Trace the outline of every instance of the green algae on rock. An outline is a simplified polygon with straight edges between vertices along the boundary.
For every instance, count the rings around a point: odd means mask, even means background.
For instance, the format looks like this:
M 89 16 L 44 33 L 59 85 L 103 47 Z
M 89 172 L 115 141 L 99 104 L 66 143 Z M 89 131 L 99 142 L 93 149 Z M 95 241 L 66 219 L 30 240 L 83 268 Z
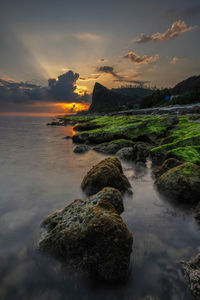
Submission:
M 126 279 L 128 272 L 133 239 L 132 234 L 124 223 L 118 212 L 122 212 L 123 207 L 121 195 L 118 190 L 106 188 L 99 193 L 85 200 L 76 200 L 62 210 L 56 212 L 49 216 L 43 221 L 42 225 L 47 230 L 46 235 L 40 242 L 39 247 L 42 252 L 46 252 L 56 257 L 65 263 L 76 272 L 80 274 L 86 274 L 96 276 L 108 281 L 112 282 Z
M 81 184 L 81 187 L 86 194 L 88 195 L 92 195 L 100 191 L 102 188 L 107 187 L 112 187 L 117 189 L 121 192 L 129 191 L 131 187 L 131 186 L 128 180 L 124 174 L 122 168 L 121 163 L 117 157 L 109 157 L 96 165 L 92 167 L 92 168 L 86 175 L 83 180 Z
M 88 128 L 96 125 L 96 129 L 88 129 L 77 134 L 73 136 L 73 141 L 77 143 L 86 142 L 96 143 L 97 144 L 107 142 L 118 139 L 130 139 L 143 141 L 151 143 L 157 146 L 158 139 L 162 138 L 170 128 L 171 129 L 177 122 L 177 117 L 155 116 L 136 116 L 100 116 L 90 121 L 87 125 Z
M 186 202 L 189 204 L 197 203 L 200 199 L 200 166 L 190 163 L 184 163 L 171 169 L 158 178 L 155 183 L 159 192 L 165 195 L 176 199 L 181 202 Z
M 191 292 L 195 298 L 196 299 L 200 299 L 200 254 L 198 254 L 198 255 L 190 259 L 188 262 L 184 261 L 181 262 L 183 271 L 184 272 L 184 276 L 189 287 Z
M 193 116 L 188 117 L 179 117 L 179 122 L 174 129 L 169 131 L 167 139 L 164 139 L 159 146 L 151 149 L 152 158 L 156 160 L 157 157 L 175 157 L 184 161 L 194 163 L 200 163 L 200 123 L 197 122 Z

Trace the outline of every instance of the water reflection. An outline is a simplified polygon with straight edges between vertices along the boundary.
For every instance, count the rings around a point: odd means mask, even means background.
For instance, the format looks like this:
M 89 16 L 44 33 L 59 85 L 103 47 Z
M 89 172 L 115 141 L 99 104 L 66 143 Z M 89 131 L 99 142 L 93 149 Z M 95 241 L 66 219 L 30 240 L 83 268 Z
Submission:
M 40 254 L 36 249 L 40 234 L 40 226 L 41 220 L 56 209 L 61 209 L 74 199 L 83 197 L 80 185 L 83 177 L 88 170 L 106 156 L 92 151 L 79 155 L 73 153 L 72 139 L 62 139 L 68 135 L 72 135 L 72 126 L 56 127 L 44 126 L 49 120 L 45 118 L 0 117 L 1 152 L 0 161 L 1 168 L 0 177 L 0 238 L 1 242 L 0 251 L 0 299 L 60 299 L 138 299 L 147 295 L 155 295 L 164 300 L 175 299 L 191 299 L 185 285 L 178 261 L 189 258 L 198 252 L 200 237 L 198 227 L 193 218 L 193 212 L 181 208 L 165 199 L 160 198 L 153 185 L 150 161 L 146 167 L 138 170 L 136 165 L 123 162 L 124 169 L 133 187 L 133 196 L 125 195 L 124 200 L 125 210 L 122 216 L 134 236 L 133 254 L 131 260 L 132 269 L 129 280 L 125 284 L 114 286 L 74 277 L 56 261 Z

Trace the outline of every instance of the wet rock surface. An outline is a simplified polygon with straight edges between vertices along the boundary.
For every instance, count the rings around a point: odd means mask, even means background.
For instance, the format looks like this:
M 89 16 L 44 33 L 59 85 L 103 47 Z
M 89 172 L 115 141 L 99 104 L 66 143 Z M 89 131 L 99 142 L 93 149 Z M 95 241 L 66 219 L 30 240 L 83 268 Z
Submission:
M 111 187 L 116 188 L 121 192 L 129 191 L 131 187 L 130 183 L 126 177 L 123 173 L 122 167 L 120 162 L 118 158 L 116 157 L 111 157 L 102 161 L 96 165 L 92 167 L 92 168 L 86 175 L 83 180 L 81 184 L 81 187 L 86 194 L 88 195 L 92 195 L 96 193 L 105 187 Z
M 188 204 L 193 204 L 199 202 L 200 188 L 200 167 L 192 163 L 185 163 L 171 169 L 158 178 L 155 183 L 159 192 L 165 195 L 177 200 L 181 202 L 185 202 Z
M 133 160 L 134 154 L 134 152 L 133 147 L 125 147 L 121 149 L 116 153 L 116 156 L 123 160 Z
M 153 173 L 156 178 L 160 177 L 162 175 L 169 170 L 182 164 L 183 162 L 175 158 L 170 158 L 166 160 L 165 160 L 162 165 L 154 170 Z
M 76 153 L 84 153 L 90 150 L 90 147 L 87 145 L 78 145 L 74 148 L 73 152 Z
M 189 288 L 195 299 L 200 299 L 200 255 L 199 253 L 196 257 L 192 258 L 188 262 L 184 261 L 181 262 L 182 266 L 183 273 Z
M 107 143 L 103 143 L 98 145 L 92 148 L 95 150 L 95 151 L 107 154 L 114 154 L 120 150 L 121 149 L 125 147 L 129 147 L 134 145 L 134 142 L 130 140 L 125 140 L 121 139 L 123 140 L 118 140 Z
M 136 143 L 131 147 L 127 147 L 123 148 L 116 153 L 116 157 L 117 156 L 121 159 L 125 160 L 129 160 L 137 162 L 143 162 L 145 163 L 147 158 L 149 155 L 149 150 L 146 144 L 144 143 L 138 143 L 140 142 Z
M 46 235 L 40 242 L 39 247 L 42 252 L 46 252 L 56 257 L 66 264 L 76 272 L 80 274 L 86 274 L 96 276 L 108 281 L 115 282 L 113 281 L 124 280 L 127 276 L 128 272 L 133 239 L 132 234 L 128 229 L 119 215 L 123 210 L 123 205 L 120 192 L 115 189 L 109 188 L 105 188 L 97 194 L 85 200 L 76 200 L 62 210 L 54 213 L 48 217 L 43 221 L 42 225 L 46 230 Z

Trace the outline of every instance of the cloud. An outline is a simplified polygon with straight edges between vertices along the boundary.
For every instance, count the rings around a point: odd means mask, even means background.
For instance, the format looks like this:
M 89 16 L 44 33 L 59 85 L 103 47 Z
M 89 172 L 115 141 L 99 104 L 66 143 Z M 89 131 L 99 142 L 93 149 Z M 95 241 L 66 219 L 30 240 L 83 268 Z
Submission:
M 179 20 L 179 21 L 174 22 L 168 30 L 163 33 L 159 33 L 159 32 L 152 35 L 151 36 L 149 35 L 143 34 L 145 33 L 140 34 L 140 37 L 134 40 L 135 43 L 145 43 L 150 41 L 154 41 L 155 42 L 167 40 L 172 39 L 184 33 L 192 30 L 196 28 L 196 26 L 192 26 L 186 25 L 184 21 Z
M 79 81 L 90 81 L 97 80 L 99 77 L 99 75 L 96 75 L 92 77 L 88 76 L 89 77 L 79 77 Z
M 118 73 L 120 72 L 116 72 L 112 66 L 102 66 L 98 68 L 98 71 L 102 73 L 110 74 L 116 79 L 113 81 L 118 82 L 123 82 L 127 83 L 142 84 L 148 83 L 150 81 L 143 81 L 133 79 L 137 77 L 143 73 L 139 72 L 134 72 L 133 76 L 134 78 L 131 78 L 130 75 L 123 75 L 123 76 Z
M 73 73 L 71 70 L 59 76 L 58 79 L 53 78 L 48 80 L 48 89 L 47 91 L 50 96 L 51 97 L 57 101 L 72 101 L 77 100 L 77 94 L 75 93 L 76 87 L 76 83 L 79 78 L 79 74 L 77 73 Z
M 117 78 L 121 77 L 116 73 L 118 72 L 115 72 L 113 67 L 111 66 L 103 66 L 99 67 L 97 71 L 103 73 L 105 73 L 110 74 L 115 77 Z
M 39 101 L 44 103 L 47 102 L 89 102 L 90 100 L 89 95 L 86 93 L 81 96 L 76 93 L 77 84 L 76 83 L 79 78 L 79 74 L 72 71 L 68 71 L 58 77 L 58 79 L 53 78 L 48 80 L 48 87 L 44 87 L 35 84 L 31 82 L 18 82 L 8 79 L 0 78 L 0 106 L 2 111 L 6 107 L 16 104 L 27 105 L 33 104 Z
M 77 39 L 87 41 L 99 41 L 103 38 L 100 36 L 95 34 L 87 33 L 82 33 L 78 34 L 73 34 L 72 36 Z
M 152 64 L 156 63 L 159 59 L 159 55 L 157 54 L 156 54 L 153 56 L 144 55 L 142 56 L 137 55 L 135 52 L 129 52 L 123 57 L 130 60 L 136 64 L 143 64 L 141 63 L 148 64 Z

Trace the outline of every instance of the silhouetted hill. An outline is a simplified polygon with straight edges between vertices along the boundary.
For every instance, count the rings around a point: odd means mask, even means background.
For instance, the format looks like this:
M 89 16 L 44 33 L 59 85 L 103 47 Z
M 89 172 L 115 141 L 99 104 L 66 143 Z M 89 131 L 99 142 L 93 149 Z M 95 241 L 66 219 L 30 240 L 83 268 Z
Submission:
M 154 91 L 152 95 L 145 96 L 145 97 L 141 99 L 140 106 L 141 110 L 143 108 L 157 107 L 162 106 L 177 105 L 183 105 L 196 103 L 200 102 L 200 76 L 193 76 L 177 84 L 174 88 L 170 89 L 168 89 L 158 90 Z
M 124 88 L 114 89 L 110 90 L 105 87 L 102 85 L 96 82 L 94 88 L 92 98 L 92 103 L 89 109 L 89 112 L 107 112 L 116 110 L 120 110 L 122 108 L 126 108 L 128 107 L 133 108 L 134 105 L 138 105 L 139 103 L 139 99 L 143 96 L 139 96 L 142 94 L 142 88 L 138 88 L 135 92 L 129 90 L 133 90 L 136 88 Z
M 124 87 L 120 88 L 114 88 L 110 90 L 114 92 L 115 92 L 132 97 L 135 97 L 135 99 L 140 99 L 144 97 L 153 93 L 153 90 L 147 88 L 139 87 Z
M 173 95 L 180 95 L 198 88 L 200 88 L 200 75 L 198 76 L 194 76 L 187 79 L 179 83 L 171 90 Z

